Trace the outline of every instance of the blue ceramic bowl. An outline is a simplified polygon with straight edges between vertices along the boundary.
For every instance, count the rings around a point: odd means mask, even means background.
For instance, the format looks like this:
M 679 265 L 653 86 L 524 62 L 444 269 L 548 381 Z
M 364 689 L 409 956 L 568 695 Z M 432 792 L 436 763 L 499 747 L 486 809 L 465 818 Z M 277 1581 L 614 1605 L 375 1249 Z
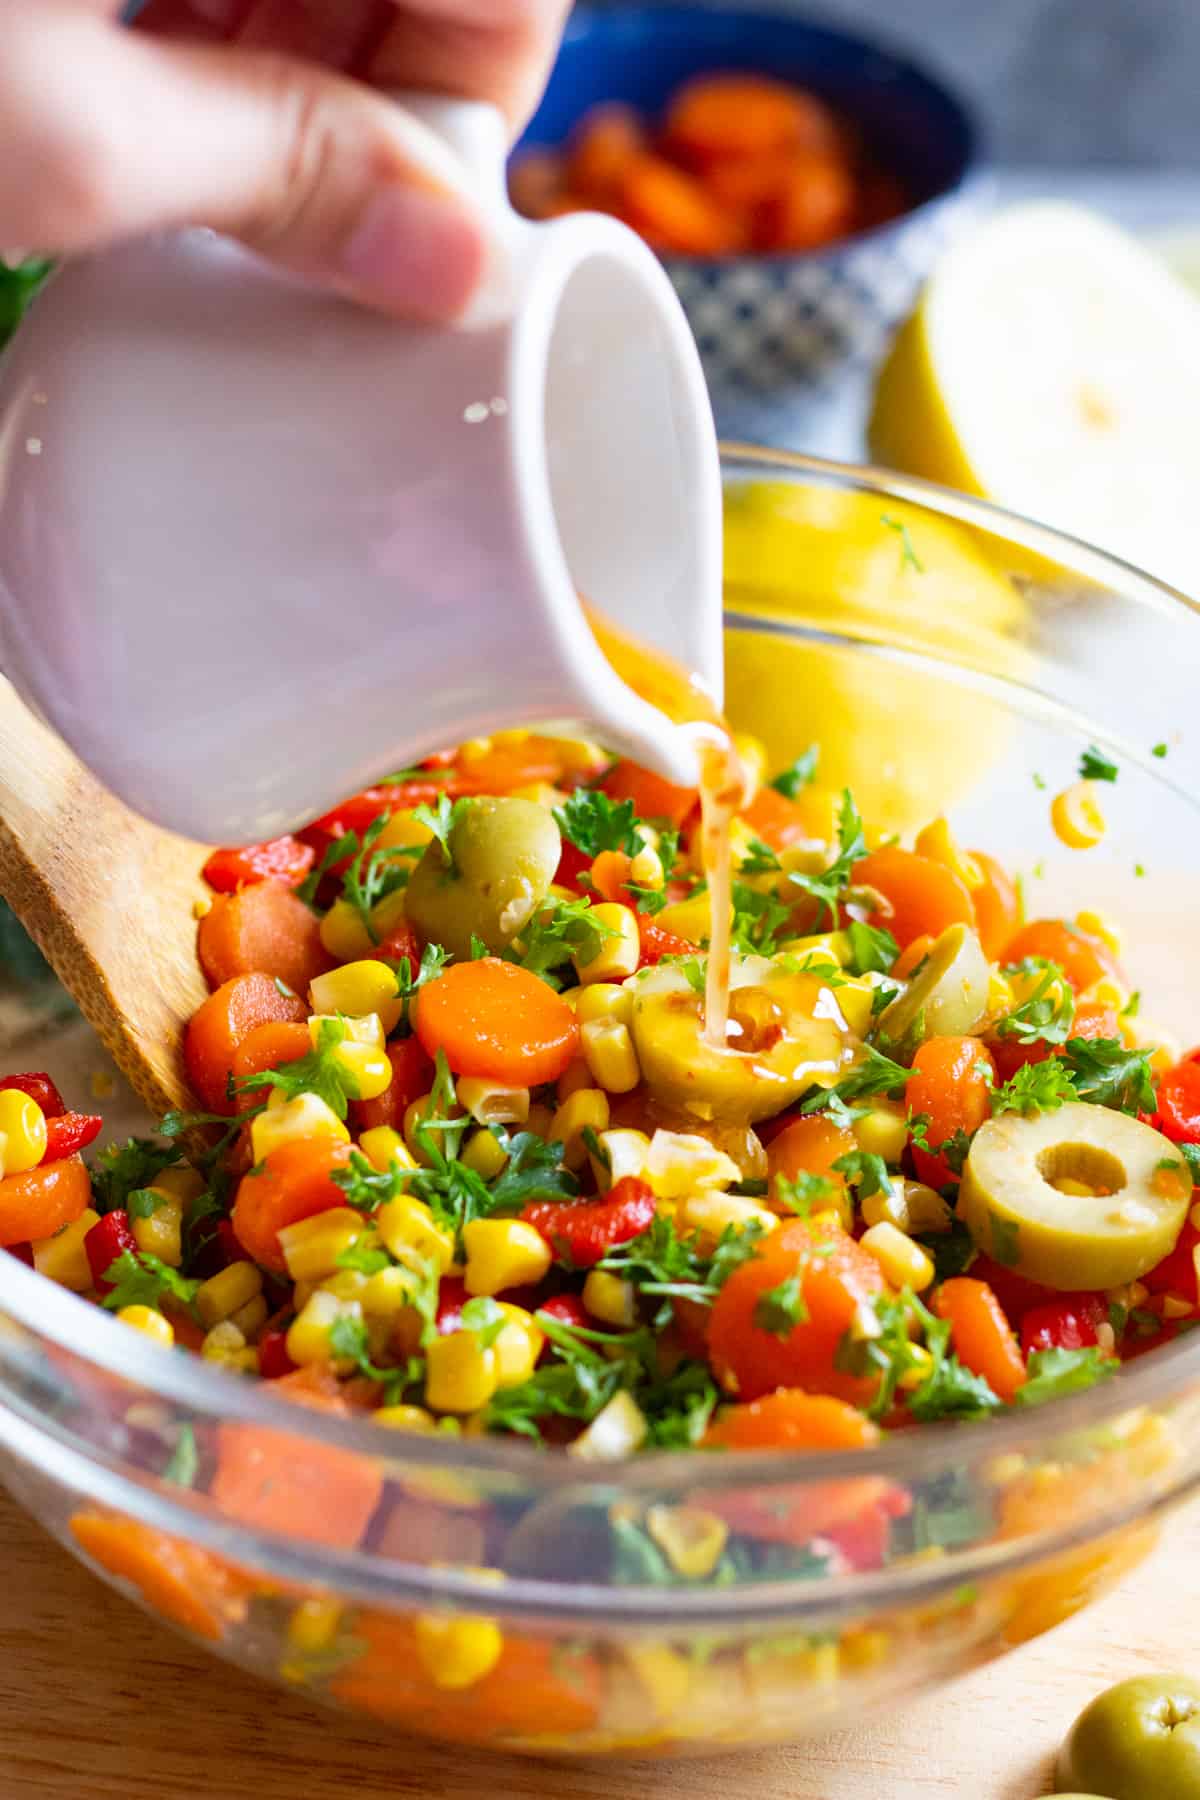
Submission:
M 796 15 L 673 5 L 577 10 L 571 19 L 544 97 L 518 149 L 559 147 L 593 104 L 616 99 L 656 118 L 677 89 L 692 77 L 716 71 L 763 72 L 813 90 L 858 127 L 876 160 L 899 179 L 914 200 L 908 213 L 813 252 L 714 259 L 669 255 L 663 259 L 685 305 L 702 354 L 719 416 L 738 395 L 779 393 L 781 385 L 821 387 L 851 366 L 874 363 L 897 322 L 909 311 L 924 275 L 972 204 L 972 182 L 980 155 L 978 127 L 963 103 L 918 63 L 887 47 Z

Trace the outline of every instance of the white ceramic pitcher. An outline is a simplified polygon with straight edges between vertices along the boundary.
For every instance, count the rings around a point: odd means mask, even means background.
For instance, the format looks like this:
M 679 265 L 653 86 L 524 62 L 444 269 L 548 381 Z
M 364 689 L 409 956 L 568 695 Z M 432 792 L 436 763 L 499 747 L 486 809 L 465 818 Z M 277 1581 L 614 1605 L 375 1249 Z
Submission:
M 720 699 L 720 492 L 715 432 L 695 346 L 670 284 L 651 252 L 615 220 L 581 215 L 534 227 L 511 212 L 504 194 L 504 125 L 490 107 L 406 98 L 451 149 L 440 167 L 484 197 L 496 246 L 491 277 L 469 317 L 453 329 L 401 325 L 309 288 L 206 230 L 170 235 L 67 266 L 40 295 L 0 367 L 0 667 L 111 789 L 152 820 L 211 842 L 273 837 L 429 749 L 520 722 L 568 721 L 682 782 L 695 781 L 694 753 L 614 673 L 598 651 L 576 597 L 581 591 L 616 623 L 695 670 Z

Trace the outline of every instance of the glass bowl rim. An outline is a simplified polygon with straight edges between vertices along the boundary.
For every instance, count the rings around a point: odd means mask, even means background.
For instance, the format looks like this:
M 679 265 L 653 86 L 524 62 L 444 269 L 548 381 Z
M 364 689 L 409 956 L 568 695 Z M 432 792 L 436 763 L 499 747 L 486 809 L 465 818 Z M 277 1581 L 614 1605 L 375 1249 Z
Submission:
M 234 1377 L 192 1354 L 170 1356 L 87 1300 L 9 1256 L 0 1260 L 0 1314 L 92 1366 L 211 1421 L 247 1423 L 413 1468 L 517 1477 L 542 1498 L 564 1489 L 580 1504 L 591 1490 L 656 1493 L 695 1485 L 695 1450 L 651 1451 L 617 1464 L 583 1464 L 522 1440 L 409 1433 L 383 1441 L 370 1419 L 340 1418 L 271 1395 L 268 1384 Z M 609 1588 L 510 1578 L 504 1589 L 505 1611 L 618 1619 L 671 1617 L 697 1626 L 751 1613 L 757 1618 L 865 1604 L 902 1584 L 906 1595 L 935 1596 L 962 1583 L 965 1571 L 1012 1570 L 1093 1537 L 1151 1509 L 1139 1500 L 1049 1536 L 953 1551 L 934 1567 L 885 1570 L 804 1583 L 765 1583 L 727 1589 L 727 1605 L 714 1593 L 651 1589 Z M 101 1456 L 67 1444 L 48 1418 L 35 1423 L 8 1407 L 1 1437 L 24 1444 L 29 1460 L 95 1472 L 115 1505 L 148 1514 L 160 1528 L 208 1543 L 219 1553 L 261 1563 L 289 1579 L 335 1580 L 366 1598 L 431 1596 L 464 1606 L 496 1594 L 469 1574 L 425 1569 L 359 1551 L 340 1551 L 208 1517 L 144 1471 L 135 1479 Z M 1200 1337 L 1188 1334 L 1127 1366 L 1111 1381 L 1039 1409 L 897 1433 L 870 1453 L 870 1473 L 905 1483 L 939 1472 L 949 1456 L 1002 1455 L 1019 1445 L 1024 1452 L 1133 1412 L 1185 1385 L 1200 1370 Z M 1058 562 L 1170 616 L 1182 609 L 1200 617 L 1200 602 L 1105 551 L 987 501 L 877 467 L 723 441 L 722 472 L 817 477 L 920 505 Z M 744 1450 L 722 1465 L 742 1486 L 786 1484 L 794 1488 L 863 1476 L 863 1451 L 812 1452 Z M 1188 1475 L 1153 1505 L 1165 1506 L 1200 1478 Z M 0 1335 L 0 1369 L 9 1354 Z M 43 1457 L 35 1441 L 56 1446 Z

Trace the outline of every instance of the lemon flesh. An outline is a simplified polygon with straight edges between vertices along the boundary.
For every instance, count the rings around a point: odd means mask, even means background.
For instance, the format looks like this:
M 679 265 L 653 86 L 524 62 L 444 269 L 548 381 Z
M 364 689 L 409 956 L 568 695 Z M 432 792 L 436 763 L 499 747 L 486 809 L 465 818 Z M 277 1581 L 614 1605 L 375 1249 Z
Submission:
M 878 381 L 868 437 L 874 457 L 895 467 L 991 498 L 1119 554 L 1188 589 L 1200 589 L 1200 523 L 1195 506 L 1195 421 L 1200 412 L 1200 300 L 1137 240 L 1081 208 L 1041 201 L 1000 212 L 943 259 L 893 346 Z

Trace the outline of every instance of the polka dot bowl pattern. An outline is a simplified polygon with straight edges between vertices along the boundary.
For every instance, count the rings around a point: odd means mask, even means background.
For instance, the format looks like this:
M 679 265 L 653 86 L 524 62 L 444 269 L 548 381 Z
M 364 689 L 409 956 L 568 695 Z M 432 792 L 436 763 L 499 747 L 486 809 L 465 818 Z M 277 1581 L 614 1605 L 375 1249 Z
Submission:
M 980 130 L 963 102 L 927 69 L 903 52 L 788 13 L 673 5 L 575 11 L 544 97 L 518 149 L 561 146 L 587 109 L 602 101 L 620 100 L 655 118 L 682 82 L 719 70 L 760 71 L 810 88 L 856 124 L 876 157 L 914 197 L 911 210 L 894 220 L 811 253 L 710 258 L 665 256 L 663 260 L 689 314 L 722 426 L 734 412 L 743 420 L 756 397 L 825 387 L 849 369 L 874 363 L 896 324 L 906 315 L 930 266 L 973 210 L 979 194 Z

